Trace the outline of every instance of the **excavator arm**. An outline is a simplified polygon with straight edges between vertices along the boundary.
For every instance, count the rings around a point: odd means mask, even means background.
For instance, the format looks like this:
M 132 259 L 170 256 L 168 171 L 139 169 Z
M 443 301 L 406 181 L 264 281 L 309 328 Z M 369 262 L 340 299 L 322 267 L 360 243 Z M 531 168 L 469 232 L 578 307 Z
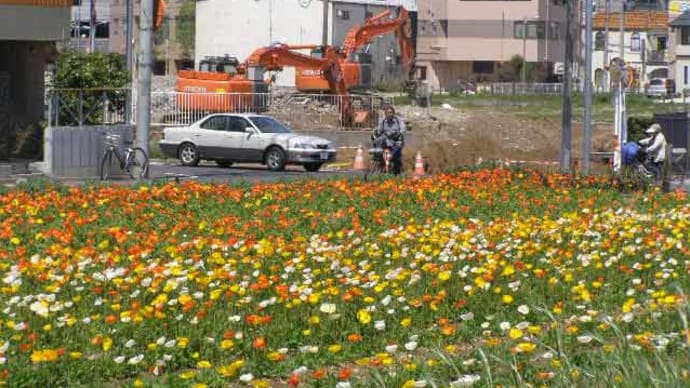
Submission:
M 385 34 L 392 31 L 396 32 L 401 51 L 402 63 L 408 70 L 411 66 L 414 55 L 412 43 L 412 37 L 409 13 L 404 7 L 397 7 L 397 17 L 390 19 L 392 13 L 390 9 L 383 12 L 368 19 L 364 25 L 353 27 L 348 33 L 344 41 L 342 51 L 343 56 L 347 59 L 360 48 L 365 45 L 372 42 L 374 38 Z
M 294 51 L 294 49 L 304 48 L 300 46 L 292 46 L 281 44 L 257 49 L 249 56 L 243 65 L 245 70 L 251 67 L 261 67 L 265 70 L 272 71 L 280 71 L 285 67 L 299 67 L 312 69 L 320 71 L 328 82 L 331 93 L 342 96 L 339 105 L 341 113 L 341 119 L 346 126 L 352 123 L 353 114 L 347 85 L 345 81 L 339 52 L 334 48 L 330 46 L 325 47 L 325 51 L 322 58 L 317 58 Z

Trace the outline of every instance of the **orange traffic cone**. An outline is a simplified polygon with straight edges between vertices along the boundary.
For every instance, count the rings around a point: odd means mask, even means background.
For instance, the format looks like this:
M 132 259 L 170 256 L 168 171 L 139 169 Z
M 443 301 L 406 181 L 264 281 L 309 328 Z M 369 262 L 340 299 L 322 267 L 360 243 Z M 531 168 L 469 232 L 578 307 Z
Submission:
M 359 145 L 355 158 L 353 166 L 354 171 L 355 170 L 366 170 L 366 166 L 364 160 L 362 147 L 363 146 Z
M 423 158 L 422 160 L 421 152 L 418 151 L 417 155 L 416 156 L 415 165 L 414 176 L 417 177 L 422 176 L 425 174 L 424 167 Z

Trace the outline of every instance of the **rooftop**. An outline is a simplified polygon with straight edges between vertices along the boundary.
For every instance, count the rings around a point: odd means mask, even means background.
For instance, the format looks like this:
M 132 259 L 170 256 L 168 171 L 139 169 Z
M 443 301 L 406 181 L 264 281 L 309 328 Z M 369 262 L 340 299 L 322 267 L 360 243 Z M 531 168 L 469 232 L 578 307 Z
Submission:
M 668 24 L 673 27 L 685 27 L 690 26 L 690 11 L 685 11 L 685 12 L 670 22 L 672 23 Z
M 667 29 L 669 25 L 669 14 L 664 11 L 639 11 L 635 12 L 624 12 L 624 30 L 644 30 Z M 606 29 L 606 13 L 601 12 L 597 12 L 593 17 L 592 23 L 593 29 Z M 616 31 L 619 27 L 621 12 L 608 13 L 608 28 Z

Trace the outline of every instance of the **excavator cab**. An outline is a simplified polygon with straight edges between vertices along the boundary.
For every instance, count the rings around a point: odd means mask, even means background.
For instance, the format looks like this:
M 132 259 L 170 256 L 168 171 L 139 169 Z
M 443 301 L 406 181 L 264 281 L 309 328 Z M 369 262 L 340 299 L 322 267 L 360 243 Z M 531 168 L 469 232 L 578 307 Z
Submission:
M 311 57 L 320 59 L 324 57 L 324 50 L 323 46 L 319 46 L 314 48 L 313 48 L 310 53 L 310 55 Z
M 235 57 L 230 57 L 228 54 L 223 57 L 206 57 L 199 62 L 199 71 L 203 72 L 224 73 L 234 77 L 238 72 L 239 60 Z

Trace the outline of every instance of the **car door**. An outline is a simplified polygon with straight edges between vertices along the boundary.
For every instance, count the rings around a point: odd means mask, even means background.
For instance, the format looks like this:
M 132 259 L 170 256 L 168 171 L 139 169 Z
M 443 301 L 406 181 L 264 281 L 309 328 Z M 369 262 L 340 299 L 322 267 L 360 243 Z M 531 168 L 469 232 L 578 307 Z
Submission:
M 224 146 L 222 141 L 227 125 L 227 117 L 223 115 L 213 115 L 208 118 L 199 125 L 199 129 L 193 135 L 194 140 L 202 158 L 208 158 L 210 159 L 221 158 L 224 152 Z
M 242 152 L 245 160 L 256 162 L 261 162 L 263 157 L 263 152 L 265 147 L 262 141 L 263 134 L 256 130 L 252 124 L 248 120 L 243 117 L 234 117 L 234 125 L 236 129 L 242 133 Z M 251 128 L 251 131 L 247 131 L 247 128 Z
M 253 160 L 250 153 L 244 146 L 244 139 L 246 132 L 245 130 L 248 125 L 245 119 L 239 116 L 228 116 L 226 130 L 224 135 L 223 144 L 227 146 L 224 152 L 224 157 L 228 160 L 249 161 Z

